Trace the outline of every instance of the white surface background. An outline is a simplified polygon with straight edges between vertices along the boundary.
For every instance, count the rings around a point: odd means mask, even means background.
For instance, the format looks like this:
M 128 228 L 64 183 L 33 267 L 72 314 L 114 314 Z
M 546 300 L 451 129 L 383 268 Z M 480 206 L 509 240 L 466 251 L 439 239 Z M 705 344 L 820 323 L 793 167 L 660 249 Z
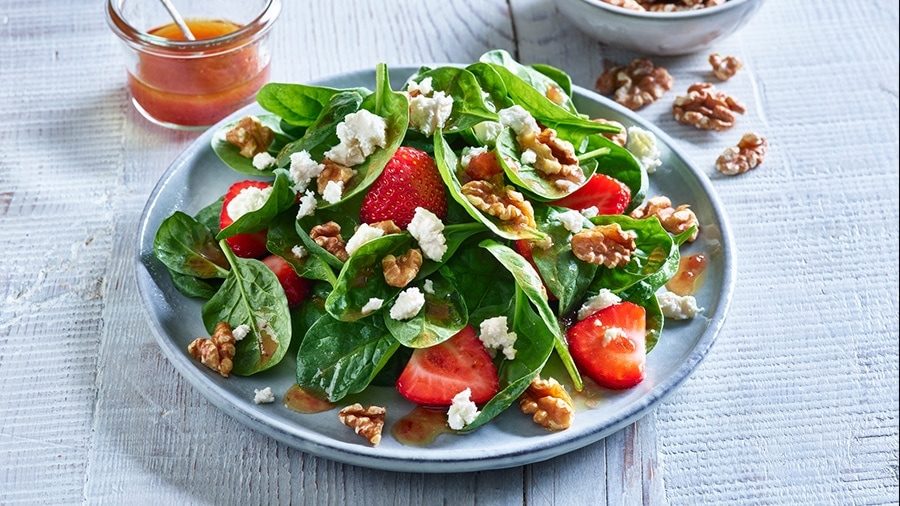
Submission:
M 657 60 L 675 75 L 677 89 L 641 113 L 672 135 L 699 166 L 708 169 L 732 219 L 738 250 L 738 285 L 729 320 L 706 362 L 651 416 L 597 444 L 546 463 L 495 472 L 436 476 L 379 472 L 313 458 L 254 433 L 221 414 L 179 378 L 159 352 L 143 316 L 131 272 L 138 213 L 155 181 L 191 137 L 150 126 L 131 109 L 124 90 L 124 65 L 118 41 L 107 29 L 99 2 L 1 0 L 0 9 L 0 503 L 215 503 L 528 504 L 803 503 L 874 504 L 898 501 L 898 7 L 894 1 L 770 0 L 747 28 L 714 49 L 742 57 L 748 68 L 722 87 L 747 103 L 749 112 L 731 132 L 702 133 L 674 123 L 669 110 L 674 95 L 707 75 L 706 54 Z M 507 48 L 525 62 L 547 62 L 571 72 L 577 84 L 590 87 L 606 56 L 623 62 L 632 55 L 599 46 L 576 31 L 546 0 L 309 1 L 288 1 L 274 36 L 274 79 L 299 81 L 385 61 L 392 65 L 439 61 L 469 62 L 491 47 Z M 712 162 L 719 152 L 751 129 L 768 137 L 772 150 L 763 167 L 733 180 L 713 176 Z

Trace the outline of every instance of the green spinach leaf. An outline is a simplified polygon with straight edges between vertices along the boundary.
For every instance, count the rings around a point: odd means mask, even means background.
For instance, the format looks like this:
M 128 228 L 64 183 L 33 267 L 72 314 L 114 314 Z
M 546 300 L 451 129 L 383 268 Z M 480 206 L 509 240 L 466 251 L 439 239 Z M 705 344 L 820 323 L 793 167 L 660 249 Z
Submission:
M 336 277 L 328 263 L 319 256 L 309 252 L 300 259 L 292 251 L 294 247 L 302 244 L 301 239 L 295 229 L 295 221 L 296 209 L 292 207 L 279 215 L 275 219 L 269 226 L 267 234 L 267 249 L 272 253 L 282 258 L 291 265 L 299 277 L 326 281 L 331 285 L 336 284 Z
M 601 135 L 588 135 L 584 140 L 581 148 L 585 153 L 601 149 L 608 149 L 608 153 L 595 159 L 597 164 L 596 172 L 616 179 L 625 184 L 630 190 L 631 198 L 628 211 L 634 209 L 644 200 L 649 184 L 646 170 L 641 166 L 630 152 Z M 562 138 L 570 140 L 576 138 L 579 132 L 570 130 L 564 126 L 558 129 L 558 135 Z M 580 146 L 576 142 L 576 147 Z
M 239 234 L 259 231 L 265 229 L 275 217 L 293 205 L 295 200 L 295 194 L 292 189 L 290 178 L 284 170 L 278 170 L 270 195 L 262 207 L 256 210 L 245 214 L 217 234 L 216 238 L 220 240 Z
M 549 248 L 532 247 L 532 257 L 543 280 L 547 287 L 559 300 L 559 315 L 567 314 L 584 295 L 596 272 L 597 266 L 577 259 L 572 252 L 570 241 L 572 233 L 561 224 L 557 216 L 565 210 L 543 205 L 535 207 L 537 226 L 551 237 L 552 243 Z M 591 226 L 590 221 L 585 218 L 586 226 Z
M 218 233 L 220 229 L 220 218 L 223 205 L 224 197 L 220 197 L 219 199 L 200 210 L 195 216 L 195 220 L 203 225 L 214 235 Z
M 655 290 L 664 284 L 677 271 L 679 259 L 678 246 L 655 217 L 639 220 L 623 215 L 605 215 L 590 219 L 596 225 L 616 223 L 624 230 L 634 231 L 637 235 L 635 242 L 636 248 L 632 254 L 630 262 L 624 266 L 612 269 L 602 266 L 598 267 L 597 273 L 588 290 L 591 293 L 596 293 L 603 288 L 616 292 L 620 292 L 644 280 Z M 674 264 L 672 259 L 674 254 Z
M 469 324 L 478 329 L 483 319 L 510 314 L 511 308 L 515 293 L 515 282 L 511 274 L 499 264 L 497 260 L 484 249 L 475 247 L 464 247 L 440 269 L 440 273 L 454 284 L 467 306 Z
M 408 320 L 399 321 L 391 318 L 388 311 L 383 311 L 385 324 L 395 339 L 405 346 L 412 348 L 424 348 L 433 346 L 447 340 L 465 327 L 468 320 L 468 312 L 462 297 L 453 284 L 439 275 L 430 278 L 434 294 L 422 289 L 425 299 L 425 306 L 417 315 Z
M 567 96 L 572 97 L 572 82 L 571 78 L 567 73 L 560 69 L 546 64 L 535 63 L 530 65 L 531 69 L 540 73 L 554 81 L 564 91 Z
M 337 126 L 348 114 L 358 111 L 363 99 L 362 95 L 356 91 L 341 91 L 333 95 L 326 106 L 322 110 L 314 123 L 310 125 L 301 138 L 286 145 L 278 152 L 276 163 L 278 167 L 288 167 L 290 163 L 290 156 L 295 153 L 306 150 L 314 160 L 320 160 L 326 151 L 339 142 L 336 133 Z
M 547 98 L 551 88 L 555 88 L 561 92 L 561 101 L 555 105 L 573 114 L 578 114 L 571 97 L 571 81 L 569 77 L 567 86 L 562 86 L 554 79 L 544 74 L 538 69 L 520 64 L 506 50 L 493 50 L 482 55 L 479 60 L 484 63 L 492 64 L 501 68 L 513 75 L 532 88 L 542 96 Z M 547 66 L 542 66 L 546 69 L 552 70 L 557 77 L 568 76 L 558 69 Z
M 464 242 L 471 237 L 487 230 L 482 224 L 469 222 L 445 226 L 443 233 L 446 241 L 447 249 L 440 262 L 426 260 L 417 275 L 416 279 L 423 279 L 435 272 L 456 253 L 462 244 Z
M 322 111 L 329 103 L 334 95 L 342 92 L 354 90 L 343 90 L 325 87 L 299 84 L 268 83 L 259 90 L 256 100 L 263 108 L 279 117 L 286 123 L 296 126 L 307 127 L 313 124 L 320 115 Z M 355 90 L 361 93 L 366 94 L 368 90 Z
M 209 299 L 214 295 L 218 288 L 213 282 L 188 275 L 183 274 L 170 270 L 168 270 L 174 286 L 179 292 L 188 297 L 205 299 Z
M 483 91 L 490 97 L 486 103 L 493 107 L 497 110 L 514 105 L 510 98 L 505 84 L 503 79 L 491 64 L 478 62 L 470 65 L 466 69 L 475 76 Z
M 454 98 L 452 112 L 444 128 L 445 132 L 453 133 L 465 130 L 483 121 L 497 121 L 497 114 L 488 107 L 477 79 L 472 73 L 465 69 L 454 67 L 441 67 L 426 71 L 417 76 L 418 81 L 431 77 L 434 90 L 441 91 Z
M 252 159 L 242 156 L 237 147 L 226 141 L 226 133 L 240 120 L 225 125 L 214 134 L 210 142 L 213 150 L 222 162 L 232 169 L 240 173 L 255 176 L 272 176 L 274 167 L 261 170 L 256 169 L 252 163 Z M 267 149 L 270 154 L 275 155 L 287 143 L 293 139 L 281 129 L 280 120 L 274 115 L 260 115 L 258 118 L 263 125 L 273 130 L 275 137 L 272 143 Z
M 226 277 L 228 273 L 228 263 L 226 259 L 209 230 L 202 224 L 183 212 L 177 211 L 162 222 L 154 239 L 154 254 L 169 270 L 185 275 L 203 278 Z

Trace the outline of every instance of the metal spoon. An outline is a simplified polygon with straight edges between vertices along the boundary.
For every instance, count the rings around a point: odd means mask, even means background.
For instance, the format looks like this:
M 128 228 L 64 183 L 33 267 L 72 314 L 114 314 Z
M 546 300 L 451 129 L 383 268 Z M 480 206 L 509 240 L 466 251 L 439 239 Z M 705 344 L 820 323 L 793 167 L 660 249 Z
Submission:
M 167 11 L 186 39 L 190 41 L 195 41 L 196 38 L 186 23 L 184 19 L 170 0 L 159 0 Z

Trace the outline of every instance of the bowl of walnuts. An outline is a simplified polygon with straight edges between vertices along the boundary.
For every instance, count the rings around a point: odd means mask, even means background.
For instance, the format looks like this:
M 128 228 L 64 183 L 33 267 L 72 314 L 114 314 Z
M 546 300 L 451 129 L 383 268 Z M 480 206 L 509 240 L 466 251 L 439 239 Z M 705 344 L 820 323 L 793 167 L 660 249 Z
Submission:
M 727 37 L 746 24 L 762 5 L 763 0 L 555 0 L 558 10 L 581 30 L 604 43 L 651 55 L 680 55 L 704 50 L 715 42 Z

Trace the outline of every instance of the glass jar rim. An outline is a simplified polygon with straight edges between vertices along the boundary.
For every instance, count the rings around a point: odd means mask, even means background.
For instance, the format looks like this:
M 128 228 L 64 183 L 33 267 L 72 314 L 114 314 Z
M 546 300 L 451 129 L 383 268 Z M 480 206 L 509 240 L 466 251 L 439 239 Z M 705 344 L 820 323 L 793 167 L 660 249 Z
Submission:
M 114 33 L 127 43 L 145 49 L 152 48 L 171 51 L 200 51 L 230 45 L 235 42 L 259 36 L 268 31 L 280 13 L 281 7 L 281 0 L 268 0 L 258 16 L 235 31 L 214 38 L 191 41 L 177 41 L 149 34 L 138 29 L 127 22 L 119 10 L 118 5 L 121 0 L 107 0 L 107 21 Z

